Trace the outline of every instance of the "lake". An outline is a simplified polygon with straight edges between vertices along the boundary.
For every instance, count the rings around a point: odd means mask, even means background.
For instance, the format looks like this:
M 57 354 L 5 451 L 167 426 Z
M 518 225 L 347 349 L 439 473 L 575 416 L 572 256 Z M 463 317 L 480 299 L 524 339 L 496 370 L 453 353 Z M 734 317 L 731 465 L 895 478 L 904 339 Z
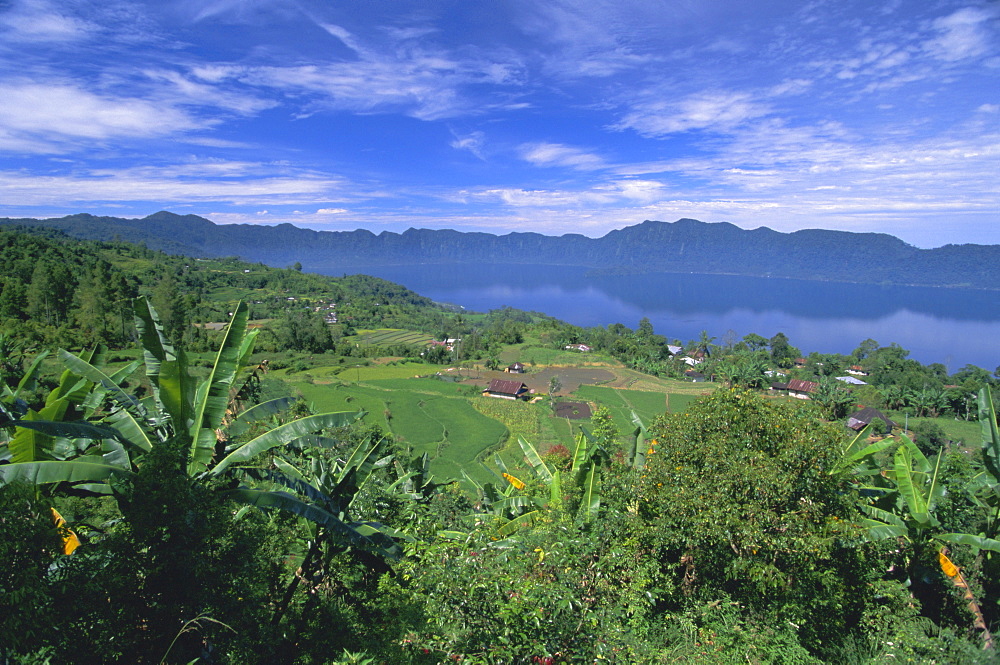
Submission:
M 923 364 L 942 363 L 952 372 L 970 363 L 993 371 L 1000 363 L 1000 292 L 850 284 L 779 279 L 687 274 L 595 275 L 582 267 L 484 264 L 480 265 L 429 265 L 356 268 L 347 271 L 374 275 L 403 285 L 436 301 L 459 305 L 476 312 L 505 307 L 542 312 L 578 326 L 606 326 L 618 322 L 634 329 L 643 317 L 649 318 L 658 334 L 684 342 L 698 338 L 702 329 L 722 342 L 732 330 L 737 339 L 752 332 L 769 338 L 780 331 L 802 352 L 851 353 L 863 339 L 872 338 L 885 347 L 894 341 L 910 351 L 910 356 Z

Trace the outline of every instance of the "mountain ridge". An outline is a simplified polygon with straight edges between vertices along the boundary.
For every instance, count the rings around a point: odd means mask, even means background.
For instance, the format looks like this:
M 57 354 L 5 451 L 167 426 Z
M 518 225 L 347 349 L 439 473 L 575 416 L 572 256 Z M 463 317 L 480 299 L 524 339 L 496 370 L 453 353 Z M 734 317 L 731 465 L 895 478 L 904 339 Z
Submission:
M 988 289 L 1000 289 L 1000 245 L 949 244 L 935 249 L 918 249 L 889 234 L 812 229 L 783 233 L 764 226 L 748 231 L 727 222 L 707 223 L 685 217 L 674 222 L 648 220 L 592 238 L 575 233 L 553 236 L 532 232 L 511 232 L 504 235 L 443 229 L 410 228 L 400 233 L 389 231 L 319 231 L 284 223 L 273 226 L 245 224 L 218 224 L 199 216 L 161 211 L 143 218 L 131 219 L 81 213 L 60 218 L 0 218 L 0 224 L 57 229 L 73 237 L 95 240 L 124 240 L 171 253 L 198 256 L 235 256 L 280 267 L 300 262 L 306 270 L 330 274 L 361 270 L 369 266 L 468 263 L 573 265 L 607 273 L 671 272 L 737 275 L 878 284 L 961 287 Z

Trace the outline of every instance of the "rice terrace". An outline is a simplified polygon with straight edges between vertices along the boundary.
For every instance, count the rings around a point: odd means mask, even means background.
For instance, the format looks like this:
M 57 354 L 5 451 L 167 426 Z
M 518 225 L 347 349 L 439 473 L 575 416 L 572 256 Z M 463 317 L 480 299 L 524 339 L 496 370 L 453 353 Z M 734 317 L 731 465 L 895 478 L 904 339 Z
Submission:
M 365 410 L 365 422 L 379 425 L 409 447 L 415 455 L 430 454 L 432 472 L 440 478 L 460 478 L 463 470 L 478 483 L 496 480 L 487 468 L 498 471 L 493 454 L 498 454 L 505 465 L 516 470 L 524 464 L 517 437 L 530 441 L 543 452 L 559 445 L 570 447 L 581 428 L 589 430 L 594 409 L 606 407 L 623 439 L 634 428 L 633 413 L 646 423 L 668 410 L 682 410 L 690 401 L 712 388 L 671 379 L 659 379 L 640 374 L 605 357 L 540 348 L 529 343 L 507 347 L 504 358 L 525 357 L 533 360 L 522 375 L 487 369 L 480 363 L 436 367 L 403 358 L 380 358 L 362 361 L 352 366 L 322 364 L 319 356 L 305 372 L 278 370 L 274 373 L 294 387 L 314 411 Z M 398 344 L 418 345 L 431 343 L 429 335 L 401 329 L 363 330 L 350 340 L 360 346 L 381 347 Z M 521 380 L 529 389 L 528 400 L 508 401 L 483 396 L 482 390 L 496 378 Z M 559 391 L 554 396 L 548 393 L 553 378 L 559 381 Z M 564 364 L 540 364 L 539 358 Z

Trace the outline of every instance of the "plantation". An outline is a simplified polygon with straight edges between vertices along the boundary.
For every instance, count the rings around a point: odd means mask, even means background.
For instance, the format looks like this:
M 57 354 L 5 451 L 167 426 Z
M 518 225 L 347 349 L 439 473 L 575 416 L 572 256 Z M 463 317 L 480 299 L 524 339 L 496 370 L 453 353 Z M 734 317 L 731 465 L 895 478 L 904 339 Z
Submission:
M 434 340 L 425 333 L 405 330 L 387 329 L 379 330 L 359 330 L 354 340 L 357 344 L 365 346 L 392 346 L 403 345 L 424 348 Z

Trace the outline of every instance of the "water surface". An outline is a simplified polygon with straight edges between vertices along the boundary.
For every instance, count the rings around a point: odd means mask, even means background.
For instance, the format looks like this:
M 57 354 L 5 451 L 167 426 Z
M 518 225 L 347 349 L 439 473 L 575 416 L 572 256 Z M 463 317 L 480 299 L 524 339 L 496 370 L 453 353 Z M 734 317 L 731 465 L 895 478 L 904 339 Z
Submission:
M 968 363 L 992 370 L 1000 364 L 1000 293 L 990 291 L 848 284 L 780 279 L 686 274 L 655 274 L 622 276 L 592 275 L 583 267 L 484 264 L 480 265 L 429 265 L 356 268 L 347 272 L 363 272 L 396 282 L 434 300 L 459 305 L 478 312 L 506 306 L 542 312 L 579 326 L 606 326 L 618 322 L 635 329 L 640 319 L 648 316 L 658 334 L 684 342 L 697 338 L 703 329 L 720 342 L 730 334 L 738 338 L 753 332 L 768 338 L 781 331 L 804 352 L 851 353 L 863 339 L 871 338 L 886 346 L 893 341 L 910 350 L 910 356 L 924 364 L 943 363 L 953 372 Z

